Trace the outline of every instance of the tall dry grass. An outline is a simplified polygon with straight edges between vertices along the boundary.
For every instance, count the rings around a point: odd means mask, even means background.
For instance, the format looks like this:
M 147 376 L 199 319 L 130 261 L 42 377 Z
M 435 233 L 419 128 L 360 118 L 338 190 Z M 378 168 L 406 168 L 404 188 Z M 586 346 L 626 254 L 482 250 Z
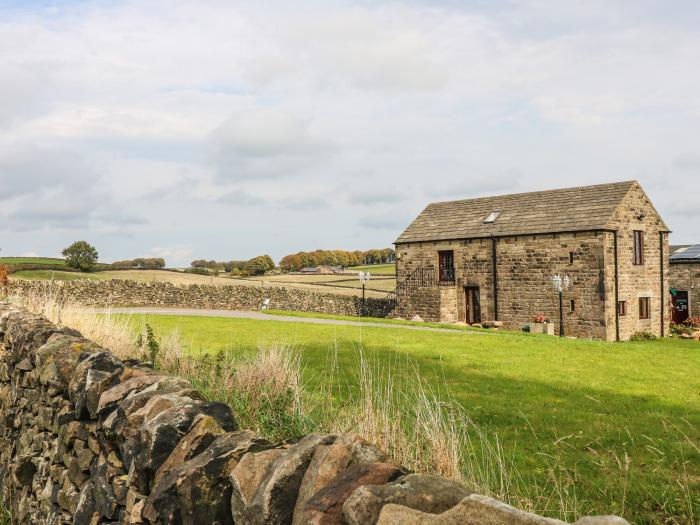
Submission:
M 133 327 L 129 324 L 127 320 L 109 315 L 98 315 L 81 306 L 62 299 L 54 282 L 49 281 L 39 290 L 26 294 L 6 297 L 8 301 L 23 306 L 31 311 L 42 315 L 57 325 L 70 327 L 79 331 L 87 338 L 108 349 L 121 358 L 133 357 L 134 347 Z
M 494 497 L 524 510 L 569 519 L 580 515 L 580 509 L 571 478 L 563 479 L 560 469 L 552 468 L 548 475 L 550 479 L 546 483 L 535 484 L 531 476 L 523 476 L 518 470 L 513 459 L 503 447 L 497 435 L 474 422 L 462 405 L 445 392 L 436 392 L 413 364 L 396 362 L 383 367 L 358 347 L 357 352 L 357 389 L 342 384 L 338 367 L 337 352 L 329 359 L 325 398 L 342 399 L 340 406 L 323 402 L 315 414 L 315 418 L 324 429 L 334 432 L 356 432 L 413 471 L 431 473 L 463 483 L 478 493 Z M 401 379 L 397 371 L 402 366 L 410 367 L 408 378 Z

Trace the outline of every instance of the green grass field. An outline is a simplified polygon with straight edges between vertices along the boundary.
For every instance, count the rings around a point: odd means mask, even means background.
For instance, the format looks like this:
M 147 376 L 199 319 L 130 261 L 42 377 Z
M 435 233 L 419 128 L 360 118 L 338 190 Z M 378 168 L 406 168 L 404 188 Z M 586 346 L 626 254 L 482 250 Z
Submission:
M 543 494 L 554 487 L 575 503 L 577 513 L 615 513 L 637 523 L 697 523 L 700 508 L 700 345 L 696 341 L 670 340 L 619 344 L 507 333 L 423 332 L 399 329 L 319 325 L 236 319 L 139 315 L 129 317 L 135 329 L 147 321 L 161 334 L 177 329 L 190 354 L 213 354 L 220 350 L 236 353 L 251 352 L 260 345 L 288 344 L 301 354 L 304 388 L 324 403 L 343 403 L 358 387 L 358 366 L 360 351 L 382 375 L 392 375 L 397 389 L 414 381 L 416 371 L 443 398 L 457 401 L 494 442 L 500 443 L 511 475 L 525 480 Z M 333 396 L 328 396 L 329 376 L 336 383 Z
M 20 270 L 12 274 L 11 278 L 30 280 L 49 280 L 51 279 L 63 281 L 89 279 L 91 274 L 87 274 L 75 272 L 71 272 L 56 270 Z
M 370 272 L 371 275 L 395 275 L 395 266 L 392 262 L 391 264 L 386 264 L 364 265 L 346 268 L 349 270 L 352 271 L 358 271 Z
M 312 318 L 329 319 L 342 321 L 361 322 L 368 322 L 382 325 L 386 324 L 404 326 L 416 326 L 461 331 L 490 333 L 495 331 L 493 329 L 485 328 L 480 328 L 464 324 L 440 323 L 423 322 L 400 319 L 340 315 L 320 313 L 269 309 L 264 313 L 291 317 Z M 508 332 L 512 335 L 517 335 L 517 332 Z
M 32 265 L 48 265 L 65 266 L 65 260 L 58 258 L 30 257 L 0 257 L 0 264 L 15 265 L 23 264 Z

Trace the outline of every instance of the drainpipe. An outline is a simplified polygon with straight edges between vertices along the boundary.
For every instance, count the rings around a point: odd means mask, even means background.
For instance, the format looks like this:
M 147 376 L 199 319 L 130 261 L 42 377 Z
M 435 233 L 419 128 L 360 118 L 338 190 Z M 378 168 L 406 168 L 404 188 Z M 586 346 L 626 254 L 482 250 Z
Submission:
M 660 312 L 661 316 L 661 336 L 664 337 L 665 335 L 665 289 L 664 268 L 665 270 L 664 261 L 664 235 L 662 231 L 659 233 L 660 261 L 660 285 L 661 289 L 660 298 L 660 304 L 661 308 Z
M 613 231 L 614 241 L 614 277 L 615 281 L 614 285 L 615 295 L 615 303 L 614 307 L 615 309 L 616 341 L 620 342 L 620 332 L 619 309 L 619 280 L 618 257 L 618 238 L 617 231 Z
M 493 284 L 494 310 L 494 320 L 497 321 L 499 320 L 498 306 L 498 284 L 497 261 L 497 251 L 496 247 L 497 243 L 497 238 L 493 235 L 491 236 L 492 242 L 492 262 Z

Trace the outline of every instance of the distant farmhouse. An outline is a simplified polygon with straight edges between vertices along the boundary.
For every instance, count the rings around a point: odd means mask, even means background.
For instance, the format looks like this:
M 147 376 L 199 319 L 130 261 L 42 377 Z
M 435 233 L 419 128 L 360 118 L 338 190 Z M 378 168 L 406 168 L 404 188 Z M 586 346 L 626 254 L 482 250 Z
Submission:
M 700 316 L 700 244 L 694 245 L 670 246 L 670 274 L 671 298 L 673 309 L 672 316 L 675 323 L 681 323 L 691 317 Z
M 566 335 L 609 340 L 626 340 L 636 332 L 647 331 L 660 336 L 668 333 L 670 320 L 667 292 L 669 287 L 668 228 L 637 181 L 608 184 L 429 204 L 395 242 L 397 255 L 397 316 L 410 317 L 417 314 L 427 321 L 477 323 L 490 320 L 501 321 L 506 328 L 518 329 L 532 321 L 535 315 L 543 314 L 559 326 L 559 297 L 552 283 L 553 275 L 568 276 L 571 284 L 564 294 L 564 322 Z

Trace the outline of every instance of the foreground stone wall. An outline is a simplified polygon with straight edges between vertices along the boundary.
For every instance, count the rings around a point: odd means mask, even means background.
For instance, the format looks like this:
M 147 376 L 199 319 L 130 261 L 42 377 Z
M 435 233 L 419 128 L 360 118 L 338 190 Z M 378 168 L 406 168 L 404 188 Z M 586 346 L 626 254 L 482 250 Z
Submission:
M 487 497 L 481 496 L 454 482 L 427 475 L 412 474 L 356 435 L 310 435 L 275 445 L 249 431 L 238 429 L 230 408 L 222 403 L 208 402 L 184 379 L 164 376 L 141 362 L 121 360 L 70 329 L 59 327 L 20 308 L 0 302 L 0 486 L 3 503 L 12 513 L 13 524 L 174 524 L 221 525 L 244 524 L 458 524 L 562 525 L 560 521 L 525 513 Z M 609 517 L 581 519 L 579 525 L 626 524 L 622 519 Z
M 362 299 L 354 296 L 315 292 L 297 288 L 250 286 L 178 285 L 161 282 L 148 283 L 125 280 L 93 281 L 87 280 L 57 282 L 12 280 L 9 289 L 9 293 L 53 293 L 61 300 L 69 300 L 83 305 L 99 307 L 118 306 L 141 306 L 199 308 L 238 310 L 258 310 L 265 299 L 270 299 L 270 308 L 281 310 L 290 310 L 353 316 L 387 317 L 393 309 L 393 301 L 368 297 L 363 304 Z

